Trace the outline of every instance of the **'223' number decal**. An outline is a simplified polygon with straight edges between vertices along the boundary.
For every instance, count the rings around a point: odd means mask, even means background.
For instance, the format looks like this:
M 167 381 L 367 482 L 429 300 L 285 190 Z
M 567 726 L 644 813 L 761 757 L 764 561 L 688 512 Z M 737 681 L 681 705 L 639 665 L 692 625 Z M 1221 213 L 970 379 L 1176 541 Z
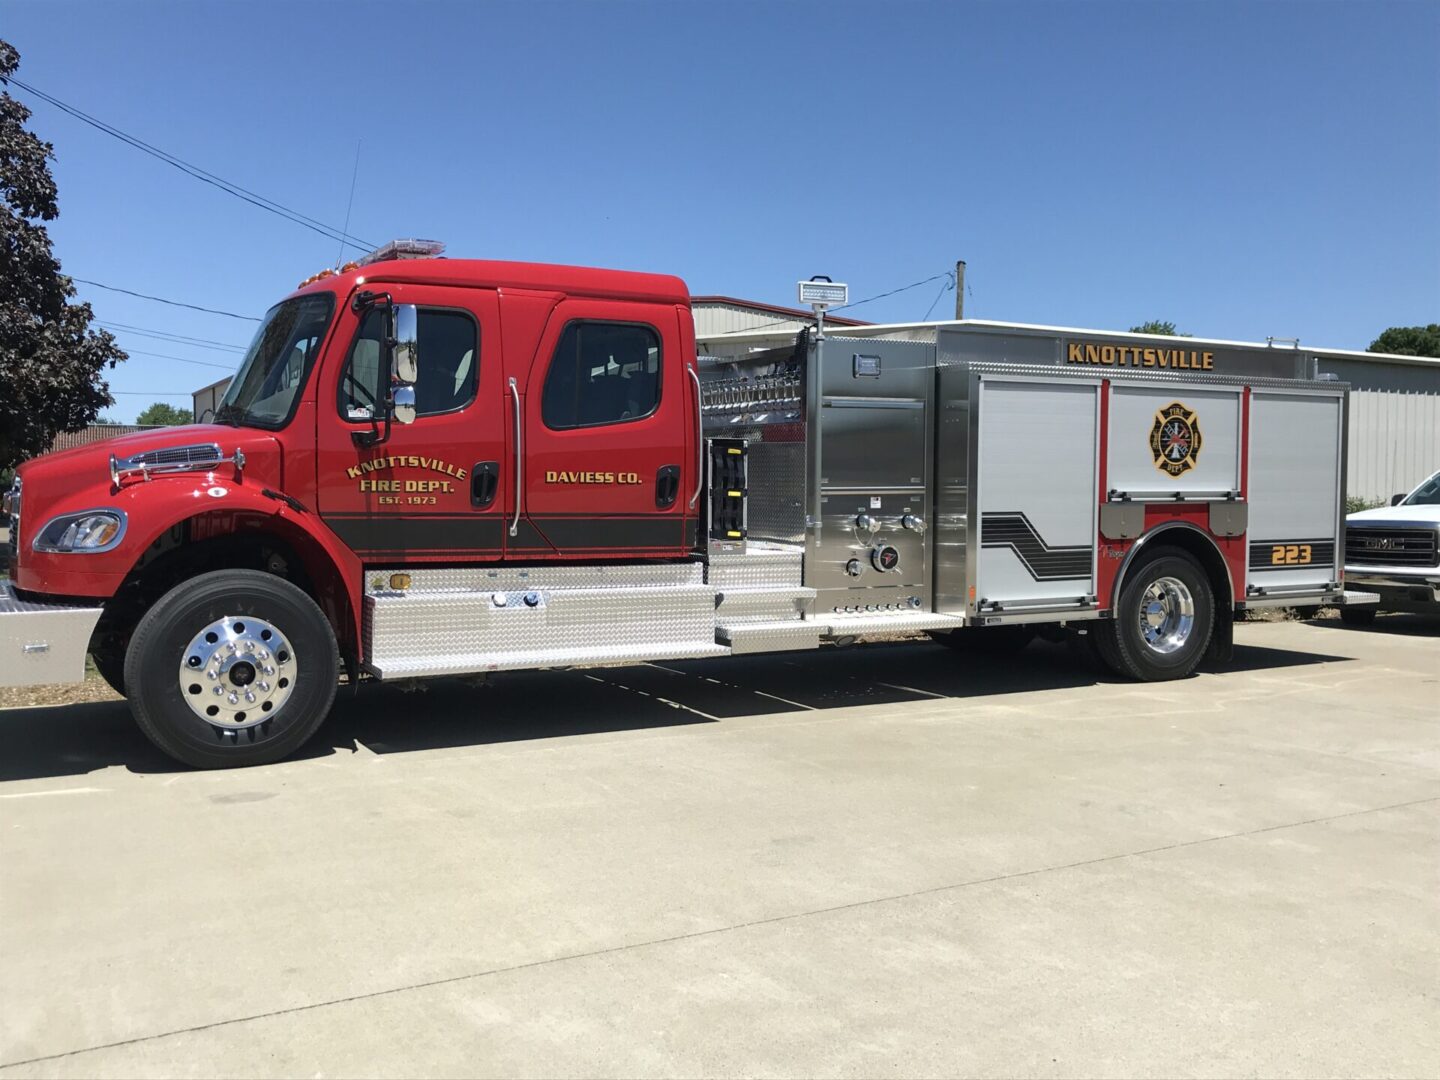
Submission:
M 1308 544 L 1282 544 L 1272 546 L 1271 557 L 1271 565 L 1306 565 L 1312 563 L 1312 547 Z

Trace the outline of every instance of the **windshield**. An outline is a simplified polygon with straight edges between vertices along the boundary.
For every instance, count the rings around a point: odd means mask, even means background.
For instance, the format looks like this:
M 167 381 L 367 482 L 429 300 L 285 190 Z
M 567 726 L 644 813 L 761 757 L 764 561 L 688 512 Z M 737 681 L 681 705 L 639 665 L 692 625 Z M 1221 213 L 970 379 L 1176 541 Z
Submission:
M 322 293 L 287 300 L 273 307 L 267 314 L 250 345 L 215 414 L 216 422 L 278 428 L 287 423 L 323 340 L 333 312 L 334 298 L 332 294 Z
M 1440 505 L 1440 473 L 1436 473 L 1418 487 L 1404 500 L 1403 505 Z

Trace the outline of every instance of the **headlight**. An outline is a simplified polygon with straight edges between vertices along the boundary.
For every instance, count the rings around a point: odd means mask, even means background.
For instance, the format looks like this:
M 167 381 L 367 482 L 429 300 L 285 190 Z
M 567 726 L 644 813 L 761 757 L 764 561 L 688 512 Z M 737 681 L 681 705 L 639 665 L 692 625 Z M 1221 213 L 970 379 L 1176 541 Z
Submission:
M 34 550 L 41 552 L 103 552 L 114 548 L 124 536 L 126 517 L 121 511 L 103 510 L 64 515 L 51 520 L 37 534 L 32 546 Z

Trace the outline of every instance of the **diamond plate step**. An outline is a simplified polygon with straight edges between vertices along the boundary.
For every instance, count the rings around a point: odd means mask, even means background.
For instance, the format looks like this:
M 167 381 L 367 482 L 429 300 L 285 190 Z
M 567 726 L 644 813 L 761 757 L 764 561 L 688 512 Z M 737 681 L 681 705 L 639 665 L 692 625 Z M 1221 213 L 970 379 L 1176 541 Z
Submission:
M 833 637 L 894 632 L 905 632 L 932 629 L 956 629 L 967 625 L 962 617 L 919 611 L 897 611 L 893 612 L 849 615 L 831 614 L 817 620 L 817 624 L 823 627 L 827 636 Z
M 518 588 L 470 592 L 390 593 L 366 595 L 364 602 L 365 667 L 379 677 L 411 677 L 596 663 L 638 662 L 657 659 L 723 655 L 727 650 L 715 640 L 715 589 L 701 584 L 587 588 L 543 588 L 532 580 Z
M 716 641 L 729 646 L 733 654 L 803 650 L 817 648 L 823 625 L 811 621 L 778 620 L 774 621 L 723 624 L 716 627 Z

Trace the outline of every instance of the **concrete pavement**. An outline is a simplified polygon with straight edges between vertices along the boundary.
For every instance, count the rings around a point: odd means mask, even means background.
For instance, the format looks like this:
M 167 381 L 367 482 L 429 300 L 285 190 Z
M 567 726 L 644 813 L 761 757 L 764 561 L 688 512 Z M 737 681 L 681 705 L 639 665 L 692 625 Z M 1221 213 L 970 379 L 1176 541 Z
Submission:
M 444 683 L 420 694 L 373 686 L 341 704 L 305 759 L 226 774 L 176 771 L 143 741 L 119 703 L 0 712 L 0 1077 L 91 1075 L 1306 1075 L 1440 1074 L 1440 859 L 1440 624 L 1394 615 L 1361 632 L 1335 622 L 1242 625 L 1232 670 L 1154 687 L 1103 680 L 1059 646 L 1037 645 L 1006 664 L 923 644 L 593 671 L 508 674 L 479 689 Z

